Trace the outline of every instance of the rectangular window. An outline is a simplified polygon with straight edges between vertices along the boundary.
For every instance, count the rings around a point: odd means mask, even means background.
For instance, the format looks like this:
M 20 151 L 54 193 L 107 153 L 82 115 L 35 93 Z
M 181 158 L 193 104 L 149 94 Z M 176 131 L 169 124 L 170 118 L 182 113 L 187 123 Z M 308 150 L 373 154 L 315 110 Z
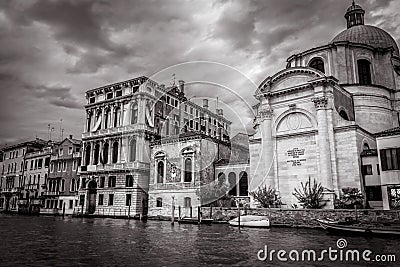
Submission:
M 123 96 L 122 95 L 122 90 L 118 90 L 115 92 L 116 96 L 117 97 Z
M 75 171 L 77 167 L 77 163 L 76 160 L 73 161 L 72 170 Z
M 81 188 L 85 188 L 86 186 L 86 178 L 81 178 Z
M 50 157 L 46 157 L 48 158 L 45 158 L 45 167 L 49 167 L 50 163 Z
M 59 155 L 62 156 L 63 154 L 63 148 L 60 148 L 59 151 Z
M 41 169 L 43 165 L 43 159 L 39 159 L 38 162 L 38 168 Z
M 116 185 L 116 176 L 109 176 L 108 185 L 108 187 L 115 187 Z
M 126 194 L 126 206 L 131 206 L 131 199 L 132 195 L 130 194 Z
M 381 186 L 366 186 L 366 196 L 368 201 L 382 201 L 382 195 Z
M 377 169 L 377 174 L 380 175 L 380 168 L 379 164 L 376 165 Z
M 30 162 L 30 170 L 33 170 L 34 161 L 32 159 Z
M 51 163 L 51 165 L 50 172 L 53 173 L 54 171 L 54 163 Z
M 400 187 L 398 186 L 394 186 L 396 187 L 389 187 L 388 189 L 389 205 L 391 209 L 399 209 L 400 207 Z
M 162 207 L 162 198 L 157 198 L 156 201 L 156 207 Z
M 58 162 L 57 167 L 57 171 L 60 172 L 61 170 L 61 162 Z
M 107 99 L 112 99 L 113 98 L 113 94 L 114 93 L 111 92 L 107 93 L 106 98 Z
M 114 194 L 109 194 L 108 205 L 111 206 L 114 204 Z
M 65 160 L 63 163 L 63 172 L 65 172 L 67 167 L 67 163 Z
M 81 206 L 83 206 L 84 205 L 85 195 L 80 195 L 79 204 Z
M 103 176 L 100 177 L 99 188 L 104 188 L 105 182 L 105 177 Z
M 371 175 L 373 174 L 372 169 L 372 165 L 363 165 L 362 168 L 362 174 L 365 175 Z
M 74 148 L 70 147 L 68 149 L 68 154 L 71 155 L 73 151 L 73 149 Z
M 190 107 L 190 114 L 193 115 L 193 107 Z
M 104 205 L 104 194 L 99 194 L 98 205 Z
M 91 104 L 95 103 L 95 97 L 91 97 L 89 100 L 90 105 Z
M 381 161 L 382 171 L 395 170 L 399 170 L 400 168 L 400 148 L 392 148 L 388 149 L 384 149 L 380 150 L 380 155 Z
M 73 200 L 69 200 L 69 204 L 68 208 L 71 209 L 73 208 Z

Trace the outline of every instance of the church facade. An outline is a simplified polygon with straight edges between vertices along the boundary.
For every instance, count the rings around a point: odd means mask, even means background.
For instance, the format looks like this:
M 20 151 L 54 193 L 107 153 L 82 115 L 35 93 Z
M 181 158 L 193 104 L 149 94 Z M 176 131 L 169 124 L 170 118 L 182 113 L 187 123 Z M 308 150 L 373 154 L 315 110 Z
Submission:
M 256 116 L 254 123 L 255 134 L 250 137 L 250 173 L 252 180 L 250 191 L 255 190 L 260 186 L 266 185 L 276 189 L 280 194 L 283 204 L 287 207 L 298 205 L 297 200 L 293 195 L 294 189 L 300 187 L 300 183 L 315 179 L 322 184 L 327 208 L 333 208 L 334 199 L 340 195 L 342 187 L 358 188 L 364 192 L 368 191 L 370 186 L 381 186 L 380 177 L 376 178 L 374 184 L 370 184 L 363 171 L 362 154 L 377 148 L 377 133 L 399 126 L 400 94 L 398 87 L 400 80 L 400 60 L 398 46 L 392 37 L 382 29 L 364 24 L 364 11 L 360 6 L 353 3 L 346 12 L 347 29 L 338 34 L 331 42 L 324 46 L 313 48 L 288 58 L 286 68 L 267 78 L 259 85 L 255 95 L 259 102 L 254 108 Z M 378 202 L 374 204 L 379 208 L 388 207 L 384 203 L 388 193 L 384 190 L 377 190 L 381 195 Z M 398 175 L 390 183 L 400 184 L 400 176 Z M 393 144 L 393 147 L 400 147 L 400 144 Z

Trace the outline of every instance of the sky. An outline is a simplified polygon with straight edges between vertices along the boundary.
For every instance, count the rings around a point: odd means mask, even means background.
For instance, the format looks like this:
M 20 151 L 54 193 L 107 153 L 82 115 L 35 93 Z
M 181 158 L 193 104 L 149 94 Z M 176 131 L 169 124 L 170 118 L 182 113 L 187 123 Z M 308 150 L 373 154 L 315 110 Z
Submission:
M 204 96 L 219 100 L 210 103 L 211 108 L 222 107 L 227 117 L 233 122 L 232 127 L 233 132 L 242 132 L 250 128 L 252 116 L 251 106 L 257 103 L 253 95 L 259 82 L 286 67 L 286 59 L 291 55 L 315 47 L 329 43 L 337 33 L 345 29 L 346 25 L 344 14 L 351 0 L 292 0 L 192 1 L 158 0 L 72 1 L 29 0 L 13 1 L 1 0 L 0 5 L 0 121 L 0 144 L 9 144 L 38 137 L 48 139 L 48 124 L 55 129 L 52 133 L 53 141 L 61 138 L 61 128 L 64 137 L 71 134 L 76 138 L 81 138 L 85 119 L 85 91 L 94 88 L 144 75 L 160 83 L 171 84 L 173 73 L 177 80 L 186 80 L 186 95 L 198 104 Z M 389 32 L 399 44 L 400 38 L 400 24 L 397 18 L 400 12 L 400 0 L 356 0 L 366 11 L 364 23 L 377 26 Z

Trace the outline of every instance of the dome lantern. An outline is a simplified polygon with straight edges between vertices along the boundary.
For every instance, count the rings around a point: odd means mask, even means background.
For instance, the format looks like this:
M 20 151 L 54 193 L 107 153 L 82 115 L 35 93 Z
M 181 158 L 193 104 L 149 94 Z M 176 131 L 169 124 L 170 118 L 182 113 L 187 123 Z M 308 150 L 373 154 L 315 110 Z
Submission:
M 347 10 L 345 17 L 347 21 L 347 28 L 350 28 L 357 25 L 364 25 L 364 16 L 365 12 L 362 8 L 362 7 L 356 4 L 355 4 L 354 0 L 353 0 L 352 4 Z

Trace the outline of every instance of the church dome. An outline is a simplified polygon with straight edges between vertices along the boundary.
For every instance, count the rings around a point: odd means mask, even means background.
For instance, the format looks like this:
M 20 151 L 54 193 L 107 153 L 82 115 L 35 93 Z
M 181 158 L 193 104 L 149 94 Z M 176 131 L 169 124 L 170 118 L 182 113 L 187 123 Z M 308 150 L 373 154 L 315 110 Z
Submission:
M 388 48 L 393 47 L 395 55 L 399 55 L 399 49 L 394 39 L 385 31 L 377 27 L 369 25 L 364 25 L 364 16 L 365 12 L 362 7 L 356 4 L 353 0 L 352 4 L 347 10 L 345 16 L 347 23 L 347 29 L 339 33 L 331 42 L 337 42 L 346 41 L 354 43 L 363 44 L 371 46 L 375 48 Z
M 394 39 L 385 31 L 377 27 L 369 25 L 355 25 L 339 33 L 332 41 L 333 42 L 348 41 L 354 43 L 364 44 L 369 45 L 375 48 L 386 48 L 393 47 L 395 54 L 399 55 L 399 49 Z

